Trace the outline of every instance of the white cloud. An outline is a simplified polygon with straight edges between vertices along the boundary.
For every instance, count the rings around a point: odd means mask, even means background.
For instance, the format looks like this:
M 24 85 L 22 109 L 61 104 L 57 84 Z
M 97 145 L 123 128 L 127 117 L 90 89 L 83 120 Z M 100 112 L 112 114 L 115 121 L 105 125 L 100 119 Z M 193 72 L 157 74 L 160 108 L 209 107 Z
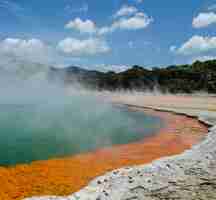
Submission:
M 197 56 L 199 57 L 195 57 L 193 58 L 191 63 L 194 63 L 196 61 L 201 61 L 202 62 L 210 60 L 216 60 L 216 56 Z
M 104 64 L 100 64 L 93 66 L 94 69 L 104 72 L 112 71 L 117 72 L 122 72 L 130 68 L 131 68 L 131 66 L 125 65 L 114 65 L 114 64 L 112 65 L 108 64 L 110 65 Z
M 69 29 L 73 29 L 79 31 L 81 33 L 95 33 L 97 29 L 95 23 L 93 21 L 86 19 L 88 20 L 83 21 L 83 20 L 79 18 L 75 18 L 77 19 L 72 20 L 65 25 L 65 28 Z
M 40 62 L 47 62 L 50 58 L 51 51 L 51 47 L 50 47 L 40 40 L 32 38 L 34 39 L 25 40 L 17 38 L 7 38 L 1 41 L 0 42 L 0 55 L 3 56 L 15 57 L 31 61 Z
M 153 22 L 153 18 L 146 15 L 145 13 L 139 12 L 140 13 L 136 13 L 134 16 L 127 18 L 122 18 L 116 21 L 112 24 L 112 29 L 119 29 L 134 30 L 146 28 L 148 26 Z
M 112 28 L 113 27 L 105 26 L 100 28 L 99 28 L 97 32 L 99 36 L 100 35 L 104 35 L 108 33 L 110 33 L 114 31 Z
M 80 32 L 81 33 L 86 33 L 93 34 L 104 35 L 110 32 L 112 32 L 111 27 L 107 26 L 106 26 L 99 28 L 96 26 L 95 22 L 94 22 L 91 20 L 87 20 L 83 21 L 82 19 L 78 18 L 75 19 L 70 21 L 65 25 L 65 28 L 70 29 L 72 29 Z
M 148 16 L 145 13 L 139 12 L 134 15 L 135 16 L 129 17 L 123 17 L 113 22 L 114 23 L 110 26 L 106 26 L 99 29 L 98 29 L 97 33 L 100 35 L 104 35 L 108 33 L 111 33 L 117 30 L 134 30 L 143 29 L 149 26 L 154 20 L 153 18 Z
M 174 46 L 170 46 L 170 50 L 171 52 L 175 52 L 177 47 L 173 45 Z
M 60 51 L 66 54 L 68 54 L 74 56 L 88 56 L 100 54 L 109 52 L 110 50 L 110 48 L 106 42 L 106 41 L 100 39 L 94 38 L 87 39 L 85 40 L 81 40 L 74 38 L 66 38 L 58 43 L 57 48 Z
M 119 18 L 114 20 L 112 24 L 107 26 L 97 27 L 96 23 L 89 19 L 85 20 L 83 20 L 79 18 L 75 18 L 75 19 L 68 22 L 65 26 L 65 28 L 70 29 L 72 29 L 80 32 L 81 33 L 86 33 L 98 35 L 103 35 L 114 32 L 115 31 L 120 29 L 123 30 L 134 30 L 143 29 L 145 28 L 154 21 L 153 18 L 142 12 L 138 12 L 138 10 L 134 7 L 123 6 L 116 14 Z M 127 16 L 130 15 L 132 16 Z
M 192 24 L 194 28 L 203 28 L 215 23 L 216 23 L 216 14 L 213 12 L 209 12 L 207 13 L 200 13 L 197 17 L 196 16 L 193 20 Z
M 124 5 L 119 9 L 121 10 L 118 10 L 114 16 L 115 18 L 118 17 L 126 16 L 134 14 L 138 11 L 136 7 L 132 6 Z
M 195 35 L 183 44 L 180 48 L 176 48 L 175 51 L 176 53 L 184 55 L 188 55 L 199 54 L 204 52 L 213 51 L 211 50 L 216 50 L 216 37 L 204 37 L 196 35 Z

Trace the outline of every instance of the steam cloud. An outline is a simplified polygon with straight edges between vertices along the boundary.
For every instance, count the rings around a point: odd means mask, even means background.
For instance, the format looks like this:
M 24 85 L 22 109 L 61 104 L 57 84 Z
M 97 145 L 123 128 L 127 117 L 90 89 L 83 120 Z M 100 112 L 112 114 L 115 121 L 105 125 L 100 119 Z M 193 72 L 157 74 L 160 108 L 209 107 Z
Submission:
M 142 122 L 128 112 L 123 112 L 122 109 L 117 109 L 104 99 L 104 96 L 92 91 L 85 90 L 78 84 L 66 87 L 59 83 L 50 82 L 47 77 L 48 66 L 30 62 L 18 61 L 12 62 L 11 60 L 0 64 L 0 87 L 1 91 L 0 100 L 0 109 L 1 138 L 7 138 L 7 142 L 1 139 L 0 146 L 13 144 L 16 140 L 16 146 L 8 150 L 8 159 L 2 164 L 15 164 L 15 162 L 28 162 L 33 160 L 44 159 L 51 157 L 67 155 L 71 155 L 72 152 L 77 153 L 114 144 L 121 144 L 124 137 L 124 142 L 130 142 L 143 137 L 143 134 L 133 135 L 139 125 L 144 126 Z M 4 155 L 0 153 L 0 160 L 2 160 Z M 148 132 L 152 132 L 151 127 Z M 138 118 L 143 121 L 143 118 Z M 26 149 L 21 151 L 19 149 Z

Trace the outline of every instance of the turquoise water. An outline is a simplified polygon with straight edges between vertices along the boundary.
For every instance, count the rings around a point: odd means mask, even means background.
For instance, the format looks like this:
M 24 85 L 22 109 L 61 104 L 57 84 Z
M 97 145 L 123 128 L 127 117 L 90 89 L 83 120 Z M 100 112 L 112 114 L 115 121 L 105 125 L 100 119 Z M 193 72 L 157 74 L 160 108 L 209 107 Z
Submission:
M 30 104 L 21 101 L 17 104 L 11 103 L 0 103 L 0 166 L 6 166 L 21 163 L 28 163 L 32 161 L 66 156 L 94 150 L 103 147 L 111 146 L 117 144 L 125 144 L 139 140 L 154 133 L 164 125 L 160 118 L 146 115 L 142 112 L 129 112 L 126 108 L 113 106 L 103 102 L 97 101 L 93 98 L 80 96 L 78 95 L 67 100 L 60 98 L 48 98 L 50 100 L 34 102 Z

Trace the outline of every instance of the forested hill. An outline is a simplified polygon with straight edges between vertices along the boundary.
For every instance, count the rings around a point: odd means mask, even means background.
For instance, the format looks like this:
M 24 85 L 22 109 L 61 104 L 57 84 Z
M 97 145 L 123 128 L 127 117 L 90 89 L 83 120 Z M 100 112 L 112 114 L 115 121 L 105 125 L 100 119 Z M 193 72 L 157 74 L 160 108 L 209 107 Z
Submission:
M 191 65 L 177 65 L 169 66 L 165 68 L 154 68 L 150 70 L 144 68 L 140 66 L 133 66 L 132 68 L 120 73 L 116 73 L 112 71 L 104 73 L 105 72 L 94 71 L 88 70 L 73 66 L 62 69 L 52 68 L 50 70 L 49 76 L 51 80 L 62 80 L 66 84 L 72 84 L 78 82 L 87 88 L 103 90 L 116 90 L 120 89 L 131 90 L 137 90 L 141 91 L 158 89 L 163 92 L 180 93 L 188 93 L 201 91 L 205 91 L 211 93 L 216 93 L 216 60 L 209 61 L 201 62 L 197 61 Z

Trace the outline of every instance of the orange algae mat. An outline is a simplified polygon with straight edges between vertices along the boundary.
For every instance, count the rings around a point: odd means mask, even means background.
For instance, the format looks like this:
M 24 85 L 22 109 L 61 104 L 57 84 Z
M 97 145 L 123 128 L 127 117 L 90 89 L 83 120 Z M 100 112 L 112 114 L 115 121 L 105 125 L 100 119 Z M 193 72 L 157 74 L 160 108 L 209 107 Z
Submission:
M 19 200 L 27 197 L 49 195 L 60 195 L 62 196 L 70 194 L 78 190 L 87 185 L 89 181 L 95 177 L 103 174 L 108 171 L 125 166 L 149 163 L 154 160 L 163 157 L 178 154 L 189 148 L 200 141 L 208 131 L 206 126 L 198 122 L 198 120 L 166 112 L 160 112 L 148 110 L 144 110 L 149 114 L 161 117 L 166 122 L 166 126 L 153 136 L 146 138 L 141 141 L 124 145 L 119 145 L 98 150 L 94 152 L 74 156 L 65 158 L 55 159 L 44 161 L 37 161 L 27 165 L 18 165 L 14 167 L 6 168 L 0 167 L 0 200 Z

